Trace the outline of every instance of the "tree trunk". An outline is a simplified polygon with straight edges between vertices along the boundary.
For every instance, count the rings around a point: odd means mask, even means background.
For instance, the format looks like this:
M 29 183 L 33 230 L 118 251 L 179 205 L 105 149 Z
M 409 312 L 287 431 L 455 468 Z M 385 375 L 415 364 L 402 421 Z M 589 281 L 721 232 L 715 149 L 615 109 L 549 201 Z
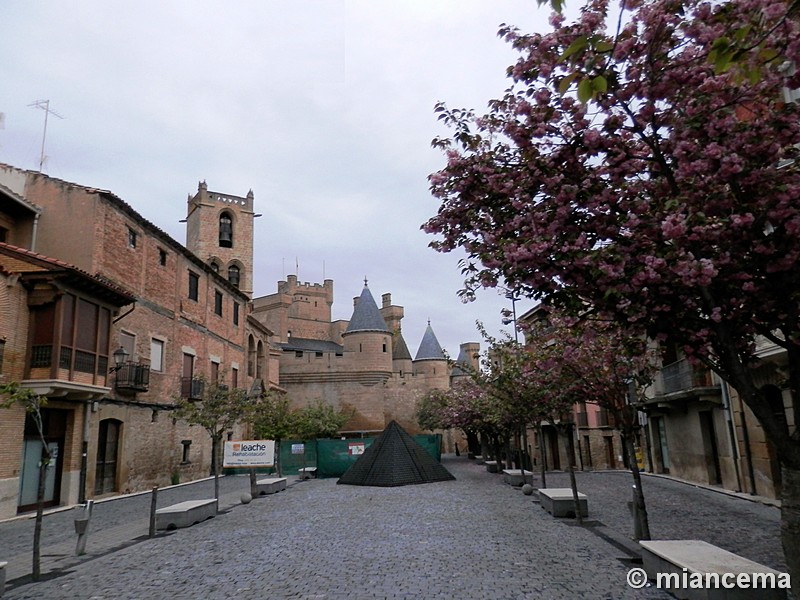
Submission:
M 782 479 L 781 538 L 786 566 L 792 582 L 792 591 L 795 599 L 800 599 L 800 470 L 784 463 L 781 465 Z
M 538 435 L 540 454 L 540 462 L 541 488 L 545 489 L 547 488 L 546 481 L 546 459 L 545 446 L 541 424 L 538 424 Z
M 563 428 L 558 431 L 563 434 L 567 441 L 568 455 L 567 463 L 574 504 L 576 522 L 581 526 L 583 523 L 583 519 L 578 492 L 573 463 L 575 450 L 571 427 Z
M 44 500 L 46 484 L 47 470 L 51 460 L 51 454 L 46 442 L 43 441 L 41 460 L 38 476 L 37 497 L 37 509 L 36 513 L 33 543 L 32 570 L 32 580 L 37 582 L 40 578 L 41 572 L 41 537 L 43 521 Z
M 219 451 L 219 445 L 221 437 L 214 436 L 212 439 L 212 470 L 214 477 L 214 483 L 215 499 L 219 502 L 219 457 L 218 459 Z
M 257 482 L 256 469 L 252 466 L 249 470 L 250 496 L 255 499 L 258 495 L 257 490 Z
M 634 491 L 633 495 L 634 509 L 633 518 L 639 522 L 634 524 L 634 532 L 640 534 L 639 540 L 650 540 L 651 536 L 649 528 L 649 522 L 643 490 L 641 477 L 635 453 L 634 441 L 634 432 L 626 428 L 622 433 L 623 443 L 630 462 L 630 468 L 634 483 Z
M 481 434 L 480 439 L 481 452 L 481 456 L 483 461 L 489 460 L 490 456 L 489 457 L 490 452 L 486 434 Z
M 275 459 L 276 471 L 278 478 L 282 477 L 282 470 L 280 456 L 280 439 L 275 439 Z

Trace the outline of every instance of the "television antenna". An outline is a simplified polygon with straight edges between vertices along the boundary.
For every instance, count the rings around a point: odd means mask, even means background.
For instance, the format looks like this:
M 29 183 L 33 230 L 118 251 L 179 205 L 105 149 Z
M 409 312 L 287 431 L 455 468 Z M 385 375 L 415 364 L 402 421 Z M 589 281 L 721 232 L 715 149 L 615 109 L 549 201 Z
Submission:
M 65 118 L 50 108 L 49 104 L 50 100 L 37 100 L 27 106 L 41 109 L 45 111 L 45 115 L 43 135 L 39 165 L 39 172 L 42 172 L 43 165 L 45 158 L 45 143 L 47 127 L 48 117 L 51 114 L 60 119 L 64 119 Z

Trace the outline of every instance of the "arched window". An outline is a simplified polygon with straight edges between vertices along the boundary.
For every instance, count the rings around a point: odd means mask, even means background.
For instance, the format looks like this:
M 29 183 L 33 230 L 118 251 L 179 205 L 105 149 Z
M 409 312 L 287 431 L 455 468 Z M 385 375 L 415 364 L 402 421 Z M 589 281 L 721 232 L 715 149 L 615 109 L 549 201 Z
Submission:
M 220 269 L 220 266 L 216 261 L 212 261 L 210 264 L 211 269 L 216 273 L 219 273 Z
M 234 286 L 238 288 L 240 283 L 240 270 L 238 266 L 233 264 L 228 267 L 228 279 L 230 283 Z
M 264 362 L 264 346 L 261 340 L 259 340 L 257 347 L 256 377 L 263 380 Z
M 248 342 L 248 355 L 247 372 L 249 377 L 254 377 L 255 373 L 255 369 L 256 351 L 255 342 L 253 336 L 251 335 Z
M 224 212 L 220 215 L 219 222 L 219 247 L 231 248 L 233 245 L 233 239 L 232 218 L 229 212 Z

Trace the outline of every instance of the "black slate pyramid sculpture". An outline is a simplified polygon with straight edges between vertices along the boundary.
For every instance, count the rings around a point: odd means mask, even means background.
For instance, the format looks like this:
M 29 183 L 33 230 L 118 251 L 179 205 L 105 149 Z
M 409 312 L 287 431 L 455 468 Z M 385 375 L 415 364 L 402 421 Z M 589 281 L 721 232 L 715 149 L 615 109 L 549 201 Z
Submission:
M 340 478 L 337 484 L 388 487 L 427 483 L 456 479 L 397 423 L 393 420 L 358 459 Z

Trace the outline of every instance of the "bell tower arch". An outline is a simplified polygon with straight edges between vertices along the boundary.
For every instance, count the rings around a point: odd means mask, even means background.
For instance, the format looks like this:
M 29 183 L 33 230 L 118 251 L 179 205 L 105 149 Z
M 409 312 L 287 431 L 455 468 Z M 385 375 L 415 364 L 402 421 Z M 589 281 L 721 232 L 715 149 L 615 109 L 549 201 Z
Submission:
M 197 194 L 188 197 L 186 222 L 187 226 L 186 246 L 190 251 L 209 264 L 223 277 L 250 297 L 253 291 L 253 246 L 254 196 L 251 190 L 243 197 L 208 190 L 207 183 L 203 181 L 198 184 Z

